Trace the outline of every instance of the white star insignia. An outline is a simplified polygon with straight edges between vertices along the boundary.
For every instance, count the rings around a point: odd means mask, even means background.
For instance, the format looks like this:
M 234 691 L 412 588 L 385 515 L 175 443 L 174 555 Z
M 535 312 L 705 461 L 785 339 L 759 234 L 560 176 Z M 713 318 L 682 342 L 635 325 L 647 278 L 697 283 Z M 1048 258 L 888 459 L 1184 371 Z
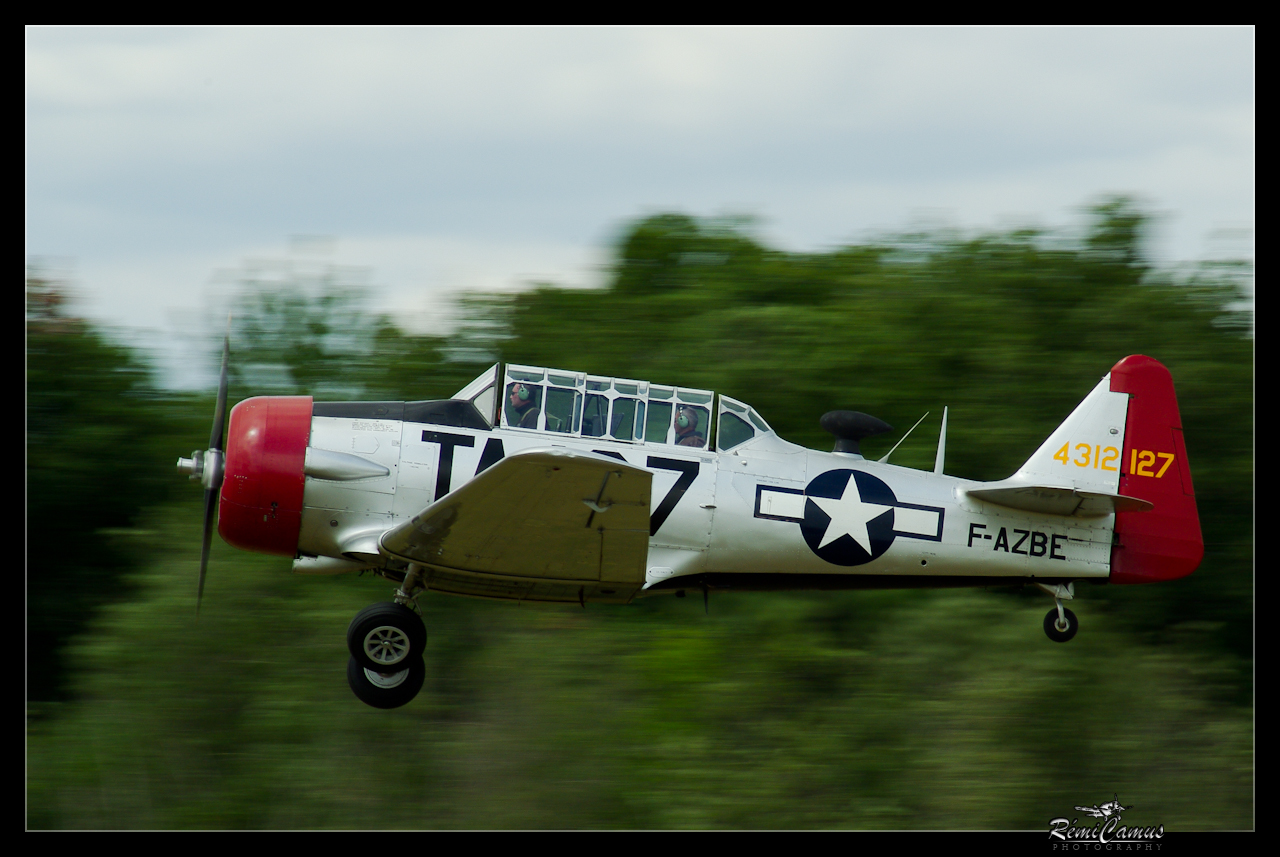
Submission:
M 868 554 L 872 553 L 867 527 L 869 522 L 894 507 L 885 505 L 862 502 L 854 476 L 852 472 L 843 493 L 839 499 L 812 496 L 808 497 L 830 517 L 830 522 L 819 545 L 819 549 L 845 535 L 850 535 Z

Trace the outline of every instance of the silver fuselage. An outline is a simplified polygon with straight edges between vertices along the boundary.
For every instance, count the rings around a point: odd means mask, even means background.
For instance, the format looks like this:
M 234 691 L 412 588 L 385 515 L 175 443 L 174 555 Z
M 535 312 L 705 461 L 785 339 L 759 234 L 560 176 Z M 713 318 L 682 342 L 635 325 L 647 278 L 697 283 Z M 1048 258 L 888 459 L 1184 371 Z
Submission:
M 1114 514 L 1078 518 L 1019 511 L 968 497 L 966 488 L 980 483 L 868 460 L 856 455 L 807 450 L 766 431 L 726 453 L 662 443 L 564 436 L 506 426 L 482 430 L 387 419 L 314 416 L 309 448 L 357 457 L 386 470 L 386 475 L 306 479 L 297 572 L 332 573 L 386 565 L 377 548 L 379 536 L 450 494 L 501 459 L 531 449 L 571 449 L 605 455 L 652 472 L 651 529 L 643 571 L 627 580 L 593 581 L 589 570 L 571 570 L 561 576 L 507 574 L 501 580 L 459 567 L 428 568 L 429 588 L 460 594 L 528 600 L 625 602 L 639 595 L 702 587 L 741 589 L 822 589 L 928 585 L 953 586 L 1032 582 L 1050 583 L 1108 576 Z

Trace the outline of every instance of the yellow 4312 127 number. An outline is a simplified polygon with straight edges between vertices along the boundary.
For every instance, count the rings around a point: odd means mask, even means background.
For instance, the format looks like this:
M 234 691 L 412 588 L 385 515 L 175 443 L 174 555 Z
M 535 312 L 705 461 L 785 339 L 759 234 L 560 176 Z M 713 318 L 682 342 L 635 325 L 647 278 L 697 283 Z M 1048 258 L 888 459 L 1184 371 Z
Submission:
M 1115 464 L 1121 455 L 1117 448 L 1110 446 L 1091 445 L 1086 443 L 1079 443 L 1074 446 L 1075 457 L 1070 456 L 1071 445 L 1068 441 L 1052 458 L 1059 460 L 1065 465 L 1070 463 L 1080 467 L 1090 467 L 1110 471 L 1119 471 Z
M 1132 449 L 1131 453 L 1129 474 L 1161 478 L 1175 458 L 1175 454 L 1171 453 Z M 1150 467 L 1153 467 L 1157 456 L 1164 460 L 1157 473 L 1152 471 Z
M 1078 443 L 1073 446 L 1068 442 L 1052 457 L 1065 465 L 1073 464 L 1079 467 L 1088 467 L 1110 471 L 1118 471 L 1118 467 L 1114 466 L 1120 457 L 1119 451 L 1114 447 Z M 1128 474 L 1161 478 L 1175 459 L 1175 454 L 1171 453 L 1132 449 L 1130 458 Z M 1157 458 L 1163 461 L 1158 470 L 1154 470 Z

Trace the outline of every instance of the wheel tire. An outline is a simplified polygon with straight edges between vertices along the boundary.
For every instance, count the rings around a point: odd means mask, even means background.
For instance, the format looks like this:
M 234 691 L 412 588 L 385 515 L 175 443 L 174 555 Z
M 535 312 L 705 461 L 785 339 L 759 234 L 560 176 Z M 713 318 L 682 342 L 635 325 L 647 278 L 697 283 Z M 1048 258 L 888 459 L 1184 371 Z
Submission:
M 391 709 L 403 706 L 416 697 L 425 682 L 425 665 L 421 657 L 414 656 L 410 658 L 407 666 L 394 673 L 379 673 L 362 667 L 355 657 L 349 658 L 347 673 L 348 682 L 356 697 L 370 706 L 381 709 Z
M 1058 618 L 1058 611 L 1056 607 L 1048 612 L 1044 621 L 1044 629 L 1046 634 L 1051 640 L 1061 643 L 1071 640 L 1076 634 L 1079 628 L 1078 619 L 1072 611 L 1064 608 L 1064 614 L 1068 627 L 1064 630 L 1059 630 L 1057 626 Z
M 385 602 L 372 605 L 358 613 L 349 626 L 347 640 L 349 652 L 364 668 L 376 672 L 395 672 L 416 659 L 421 659 L 425 649 L 427 633 L 420 617 L 411 608 L 392 602 Z

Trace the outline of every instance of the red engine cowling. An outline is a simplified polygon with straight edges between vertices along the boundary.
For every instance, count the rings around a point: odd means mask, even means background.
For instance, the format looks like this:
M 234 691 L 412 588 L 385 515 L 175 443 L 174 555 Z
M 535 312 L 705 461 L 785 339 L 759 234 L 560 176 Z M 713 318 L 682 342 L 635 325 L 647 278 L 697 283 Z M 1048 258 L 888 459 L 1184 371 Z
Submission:
M 312 397 L 253 397 L 241 402 L 231 410 L 226 449 L 224 480 L 221 487 L 218 532 L 227 543 L 242 549 L 294 557 L 299 539 L 305 482 L 304 465 L 312 418 Z

